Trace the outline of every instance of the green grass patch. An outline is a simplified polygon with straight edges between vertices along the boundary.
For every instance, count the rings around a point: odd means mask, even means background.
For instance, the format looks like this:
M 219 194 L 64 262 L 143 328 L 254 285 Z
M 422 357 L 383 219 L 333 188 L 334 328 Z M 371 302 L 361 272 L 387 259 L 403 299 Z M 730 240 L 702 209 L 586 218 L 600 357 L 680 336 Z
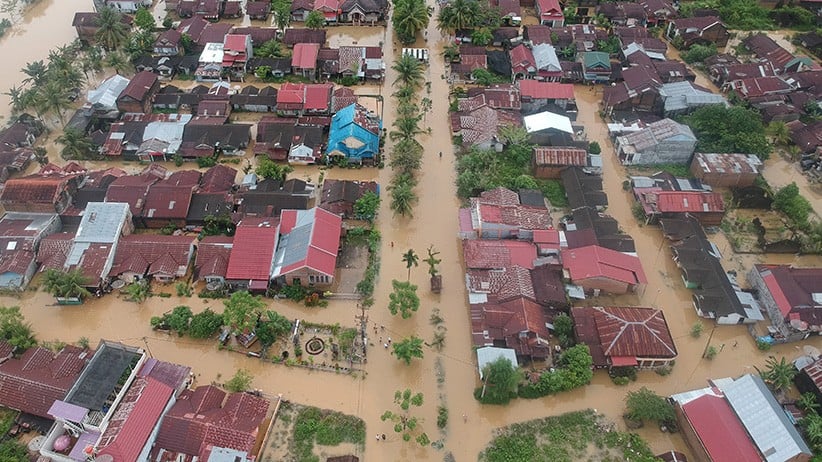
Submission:
M 365 424 L 363 420 L 357 417 L 343 414 L 338 412 L 312 407 L 308 407 L 300 411 L 295 420 L 293 434 L 293 447 L 291 452 L 299 462 L 319 462 L 319 457 L 313 453 L 314 445 L 335 446 L 344 443 L 351 443 L 364 446 L 365 440 Z
M 632 166 L 627 168 L 629 174 L 633 176 L 638 176 L 651 175 L 660 172 L 667 172 L 676 177 L 685 178 L 693 178 L 693 175 L 690 171 L 687 165 L 679 164 L 657 164 L 659 165 Z
M 573 462 L 583 460 L 595 460 L 609 462 L 630 460 L 636 462 L 651 462 L 656 460 L 648 445 L 636 434 L 613 431 L 613 425 L 608 423 L 602 415 L 597 414 L 591 409 L 514 424 L 497 430 L 494 438 L 478 458 L 482 462 L 503 462 L 520 461 L 543 462 Z

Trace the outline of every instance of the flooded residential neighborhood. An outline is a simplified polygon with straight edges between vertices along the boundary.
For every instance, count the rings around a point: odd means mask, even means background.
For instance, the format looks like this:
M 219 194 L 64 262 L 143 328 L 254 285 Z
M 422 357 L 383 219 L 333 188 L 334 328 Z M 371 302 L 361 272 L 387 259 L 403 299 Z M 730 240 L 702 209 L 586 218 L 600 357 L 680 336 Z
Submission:
M 521 2 L 345 0 L 237 1 L 15 0 L 4 10 L 0 51 L 7 58 L 1 75 L 0 236 L 0 446 L 12 461 L 212 461 L 809 460 L 822 454 L 819 407 L 822 403 L 822 185 L 819 36 L 802 22 L 818 13 L 799 6 L 763 7 L 757 24 L 730 17 L 726 7 L 701 12 L 704 2 Z

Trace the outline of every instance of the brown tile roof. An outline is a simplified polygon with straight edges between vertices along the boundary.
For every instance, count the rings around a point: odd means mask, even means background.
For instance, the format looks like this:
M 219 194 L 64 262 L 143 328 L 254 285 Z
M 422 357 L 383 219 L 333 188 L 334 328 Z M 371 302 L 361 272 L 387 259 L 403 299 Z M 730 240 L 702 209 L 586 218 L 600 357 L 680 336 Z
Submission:
M 233 237 L 225 236 L 207 236 L 201 240 L 198 246 L 195 264 L 195 278 L 202 279 L 207 276 L 212 276 L 216 275 L 224 278 L 226 276 L 231 250 L 233 243 Z
M 237 170 L 222 164 L 218 164 L 210 168 L 202 175 L 200 183 L 200 192 L 223 192 L 231 190 L 235 183 L 235 179 L 237 175 Z
M 51 419 L 47 412 L 55 400 L 63 399 L 77 379 L 91 356 L 88 351 L 69 345 L 56 354 L 43 347 L 32 348 L 23 353 L 20 358 L 11 359 L 0 365 L 0 405 L 45 418 Z
M 116 248 L 113 265 L 110 274 L 116 276 L 130 271 L 139 275 L 152 275 L 159 274 L 164 276 L 177 277 L 184 275 L 191 257 L 192 245 L 195 238 L 184 236 L 175 236 L 136 234 L 121 237 Z
M 18 178 L 13 178 L 6 181 L 3 191 L 0 194 L 0 200 L 4 203 L 26 203 L 55 204 L 66 187 L 69 178 L 56 176 L 41 176 L 33 175 L 28 177 Z
M 533 154 L 534 163 L 538 166 L 566 166 L 570 165 L 587 166 L 587 153 L 584 149 L 568 147 L 535 147 Z
M 0 274 L 7 273 L 11 273 L 19 275 L 23 275 L 27 274 L 28 270 L 35 261 L 35 253 L 30 250 L 19 249 L 15 250 L 8 250 L 4 249 L 0 251 Z
M 143 71 L 137 73 L 130 81 L 118 98 L 118 101 L 126 97 L 132 98 L 136 101 L 143 101 L 146 97 L 150 90 L 158 81 L 158 75 L 151 72 Z
M 491 303 L 472 305 L 471 309 L 472 323 L 472 333 L 475 345 L 479 346 L 491 344 L 496 340 L 503 340 L 507 347 L 515 349 L 518 355 L 525 356 L 545 357 L 549 352 L 548 343 L 549 333 L 543 308 L 532 300 L 523 297 L 519 297 L 502 303 Z M 524 332 L 528 333 L 524 336 L 520 335 Z
M 534 267 L 533 261 L 537 258 L 535 245 L 527 241 L 504 240 L 489 240 L 469 239 L 463 241 L 463 251 L 466 269 L 500 269 L 516 265 L 530 269 Z
M 295 29 L 291 28 L 286 30 L 283 39 L 283 43 L 290 46 L 300 43 L 313 43 L 321 45 L 325 44 L 326 40 L 326 30 L 322 29 Z

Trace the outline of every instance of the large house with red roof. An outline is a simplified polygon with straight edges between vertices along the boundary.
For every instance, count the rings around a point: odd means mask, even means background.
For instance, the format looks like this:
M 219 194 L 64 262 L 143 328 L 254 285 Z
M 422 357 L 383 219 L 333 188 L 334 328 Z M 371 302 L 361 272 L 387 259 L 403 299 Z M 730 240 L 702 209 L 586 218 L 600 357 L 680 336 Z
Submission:
M 267 289 L 270 281 L 278 231 L 277 221 L 268 219 L 250 219 L 246 218 L 238 223 L 234 237 L 234 243 L 231 249 L 225 276 L 226 281 L 234 288 L 262 291 Z
M 771 322 L 771 335 L 777 343 L 781 343 L 804 340 L 810 336 L 822 332 L 822 268 L 798 268 L 785 265 L 761 265 L 754 266 L 748 276 L 748 281 L 752 288 L 757 290 L 760 305 L 765 309 Z
M 572 84 L 552 82 L 547 82 L 529 79 L 524 79 L 517 82 L 519 90 L 523 112 L 530 113 L 538 112 L 545 110 L 545 106 L 552 103 L 563 110 L 572 111 L 576 110 L 576 106 L 574 92 L 574 88 Z
M 654 368 L 671 365 L 677 356 L 677 351 L 663 312 L 658 309 L 634 307 L 573 307 L 570 312 L 574 322 L 574 331 L 577 341 L 588 345 L 593 361 L 594 366 L 599 368 L 622 367 Z
M 196 280 L 203 280 L 207 283 L 223 283 L 227 274 L 228 264 L 233 246 L 234 238 L 227 236 L 206 236 L 198 243 L 195 263 L 194 276 Z
M 320 47 L 320 45 L 315 43 L 298 43 L 294 45 L 292 57 L 292 73 L 297 74 L 315 81 L 317 75 L 317 63 Z
M 631 292 L 643 292 L 647 281 L 641 262 L 638 257 L 595 245 L 577 248 L 561 250 L 561 257 L 565 278 L 573 284 L 581 287 L 587 292 L 599 293 L 604 292 L 612 294 L 623 294 Z
M 224 39 L 223 48 L 223 56 L 222 67 L 241 79 L 245 74 L 247 69 L 246 67 L 248 62 L 253 56 L 253 52 L 251 36 L 243 34 L 227 34 Z
M 463 237 L 494 239 L 506 239 L 511 238 L 530 239 L 533 235 L 534 231 L 552 228 L 552 222 L 548 208 L 529 205 L 522 205 L 518 193 L 499 186 L 492 190 L 482 192 L 479 197 L 470 198 L 469 207 L 460 211 L 460 232 Z
M 564 17 L 562 8 L 557 0 L 536 0 L 535 4 L 536 8 L 536 13 L 539 20 L 539 24 L 554 27 L 562 27 L 564 24 Z
M 670 217 L 677 214 L 687 213 L 699 220 L 703 226 L 720 226 L 725 214 L 724 203 L 721 194 L 717 192 L 701 191 L 667 191 L 657 187 L 648 188 L 634 188 L 633 192 L 636 199 L 641 206 L 646 218 L 646 224 L 657 223 L 661 217 Z
M 262 436 L 260 427 L 267 415 L 269 404 L 267 400 L 248 393 L 240 392 L 229 394 L 214 386 L 207 385 L 184 391 L 165 416 L 159 429 L 154 447 L 149 461 L 188 460 L 192 457 L 197 457 L 201 460 L 210 460 L 207 455 L 215 448 L 228 448 L 253 454 L 255 448 Z
M 114 255 L 114 261 L 109 274 L 110 278 L 117 278 L 130 282 L 148 277 L 161 282 L 170 282 L 174 279 L 185 275 L 194 252 L 194 243 L 196 239 L 190 236 L 185 236 L 141 234 L 134 234 L 120 238 Z
M 304 115 L 327 115 L 331 112 L 332 94 L 334 89 L 333 84 L 314 84 L 292 83 L 287 82 L 283 84 L 277 94 L 277 111 L 280 116 L 300 117 Z
M 323 209 L 317 207 L 307 210 L 282 210 L 278 232 L 279 236 L 271 277 L 281 284 L 312 286 L 330 286 L 335 281 L 336 262 L 339 249 L 342 226 L 341 217 Z

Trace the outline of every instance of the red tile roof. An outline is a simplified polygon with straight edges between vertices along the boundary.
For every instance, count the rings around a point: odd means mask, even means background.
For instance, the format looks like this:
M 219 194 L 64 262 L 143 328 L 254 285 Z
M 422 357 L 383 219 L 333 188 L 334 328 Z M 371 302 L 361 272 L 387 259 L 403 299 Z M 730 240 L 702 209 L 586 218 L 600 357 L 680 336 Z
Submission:
M 629 284 L 645 284 L 647 281 L 639 258 L 599 246 L 589 246 L 561 251 L 562 266 L 569 271 L 571 280 L 574 282 L 592 278 L 604 277 Z
M 110 275 L 114 276 L 129 272 L 141 275 L 145 274 L 172 277 L 180 277 L 184 275 L 190 259 L 194 238 L 186 236 L 135 234 L 121 237 L 118 242 Z
M 136 101 L 143 101 L 146 97 L 150 90 L 158 81 L 158 76 L 152 72 L 147 71 L 137 72 L 118 98 L 118 101 L 127 97 L 135 100 Z
M 310 84 L 305 86 L 305 109 L 308 111 L 327 111 L 330 107 L 331 100 L 333 89 L 333 84 Z
M 682 409 L 687 419 L 693 427 L 707 453 L 714 462 L 728 462 L 762 460 L 762 458 L 749 436 L 744 426 L 730 406 L 723 397 L 706 394 L 683 405 Z
M 24 352 L 20 358 L 11 359 L 0 365 L 0 405 L 45 418 L 50 419 L 48 411 L 55 400 L 63 399 L 78 378 L 92 354 L 85 350 L 69 345 L 56 354 L 43 347 L 35 347 Z
M 473 269 L 500 269 L 516 265 L 530 269 L 534 268 L 534 261 L 537 257 L 536 248 L 531 242 L 512 240 L 488 240 L 471 239 L 463 241 L 463 251 L 466 268 Z
M 566 166 L 570 165 L 587 166 L 587 153 L 584 149 L 568 147 L 535 147 L 533 155 L 534 161 L 536 166 Z
M 202 279 L 207 276 L 217 276 L 226 277 L 228 266 L 234 238 L 226 236 L 207 236 L 199 242 L 195 264 L 195 274 L 198 279 Z
M 154 379 L 136 378 L 110 420 L 105 432 L 101 436 L 98 442 L 98 456 L 109 455 L 116 461 L 125 461 L 138 460 L 145 446 L 150 443 L 151 434 L 159 422 L 169 401 L 172 397 L 174 390 L 166 384 Z
M 28 203 L 55 204 L 58 200 L 61 194 L 65 189 L 69 178 L 56 176 L 55 177 L 49 176 L 44 177 L 34 175 L 21 178 L 13 178 L 6 181 L 4 188 L 0 194 L 0 200 L 4 203 Z
M 678 354 L 663 313 L 659 309 L 632 307 L 581 307 L 572 309 L 575 319 L 581 316 L 593 317 L 596 328 L 597 338 L 582 340 L 587 344 L 597 343 L 592 348 L 600 348 L 606 358 L 619 357 L 629 357 L 638 359 L 647 358 L 674 358 Z
M 475 345 L 480 346 L 493 344 L 495 340 L 504 341 L 507 347 L 515 349 L 518 355 L 544 357 L 550 351 L 547 341 L 549 334 L 546 324 L 546 318 L 542 307 L 529 298 L 519 297 L 502 303 L 490 303 L 471 306 L 472 326 L 472 333 Z M 528 333 L 523 337 L 519 334 Z
M 557 16 L 562 16 L 562 10 L 559 4 L 558 0 L 536 0 L 540 10 L 544 16 L 555 16 L 548 13 L 555 12 L 560 14 Z
M 315 43 L 298 43 L 294 45 L 292 60 L 292 67 L 300 69 L 315 69 L 319 52 L 320 45 Z
M 529 71 L 529 68 L 536 70 L 535 60 L 531 49 L 522 44 L 520 44 L 509 51 L 513 73 L 525 73 Z
M 468 286 L 472 292 L 479 293 L 486 293 L 495 300 L 503 301 L 518 297 L 526 297 L 531 299 L 535 299 L 535 294 L 530 272 L 528 269 L 515 265 L 514 266 L 501 269 L 469 269 L 466 273 Z
M 552 82 L 545 82 L 529 79 L 523 79 L 518 82 L 521 96 L 536 99 L 561 99 L 574 100 L 574 88 L 572 84 L 567 84 Z
M 752 98 L 759 97 L 771 94 L 786 93 L 794 90 L 791 86 L 781 78 L 777 76 L 767 76 L 765 77 L 755 77 L 737 80 L 731 82 L 732 87 L 740 91 L 745 98 Z
M 272 263 L 277 239 L 277 229 L 274 223 L 255 225 L 245 225 L 241 221 L 236 228 L 234 244 L 230 254 L 226 276 L 230 280 L 244 280 L 269 281 Z
M 224 192 L 230 190 L 234 185 L 237 174 L 237 170 L 222 164 L 219 164 L 208 169 L 202 176 L 199 192 Z
M 0 274 L 7 273 L 13 273 L 19 275 L 25 275 L 35 260 L 35 254 L 33 251 L 21 249 L 13 250 L 8 250 L 4 249 L 0 251 Z
M 260 426 L 268 411 L 269 404 L 267 400 L 245 393 L 234 393 L 228 396 L 224 406 L 220 407 L 225 397 L 225 392 L 211 385 L 199 387 L 193 391 L 185 390 L 163 420 L 155 445 L 168 451 L 202 457 L 209 446 L 214 446 L 234 449 L 242 451 L 253 452 Z
M 785 265 L 760 265 L 754 266 L 764 281 L 779 310 L 786 318 L 795 313 L 802 313 L 809 319 L 801 319 L 813 325 L 819 325 L 819 322 L 813 322 L 814 312 L 822 312 L 822 303 L 814 299 L 814 294 L 822 293 L 822 268 L 796 268 Z

